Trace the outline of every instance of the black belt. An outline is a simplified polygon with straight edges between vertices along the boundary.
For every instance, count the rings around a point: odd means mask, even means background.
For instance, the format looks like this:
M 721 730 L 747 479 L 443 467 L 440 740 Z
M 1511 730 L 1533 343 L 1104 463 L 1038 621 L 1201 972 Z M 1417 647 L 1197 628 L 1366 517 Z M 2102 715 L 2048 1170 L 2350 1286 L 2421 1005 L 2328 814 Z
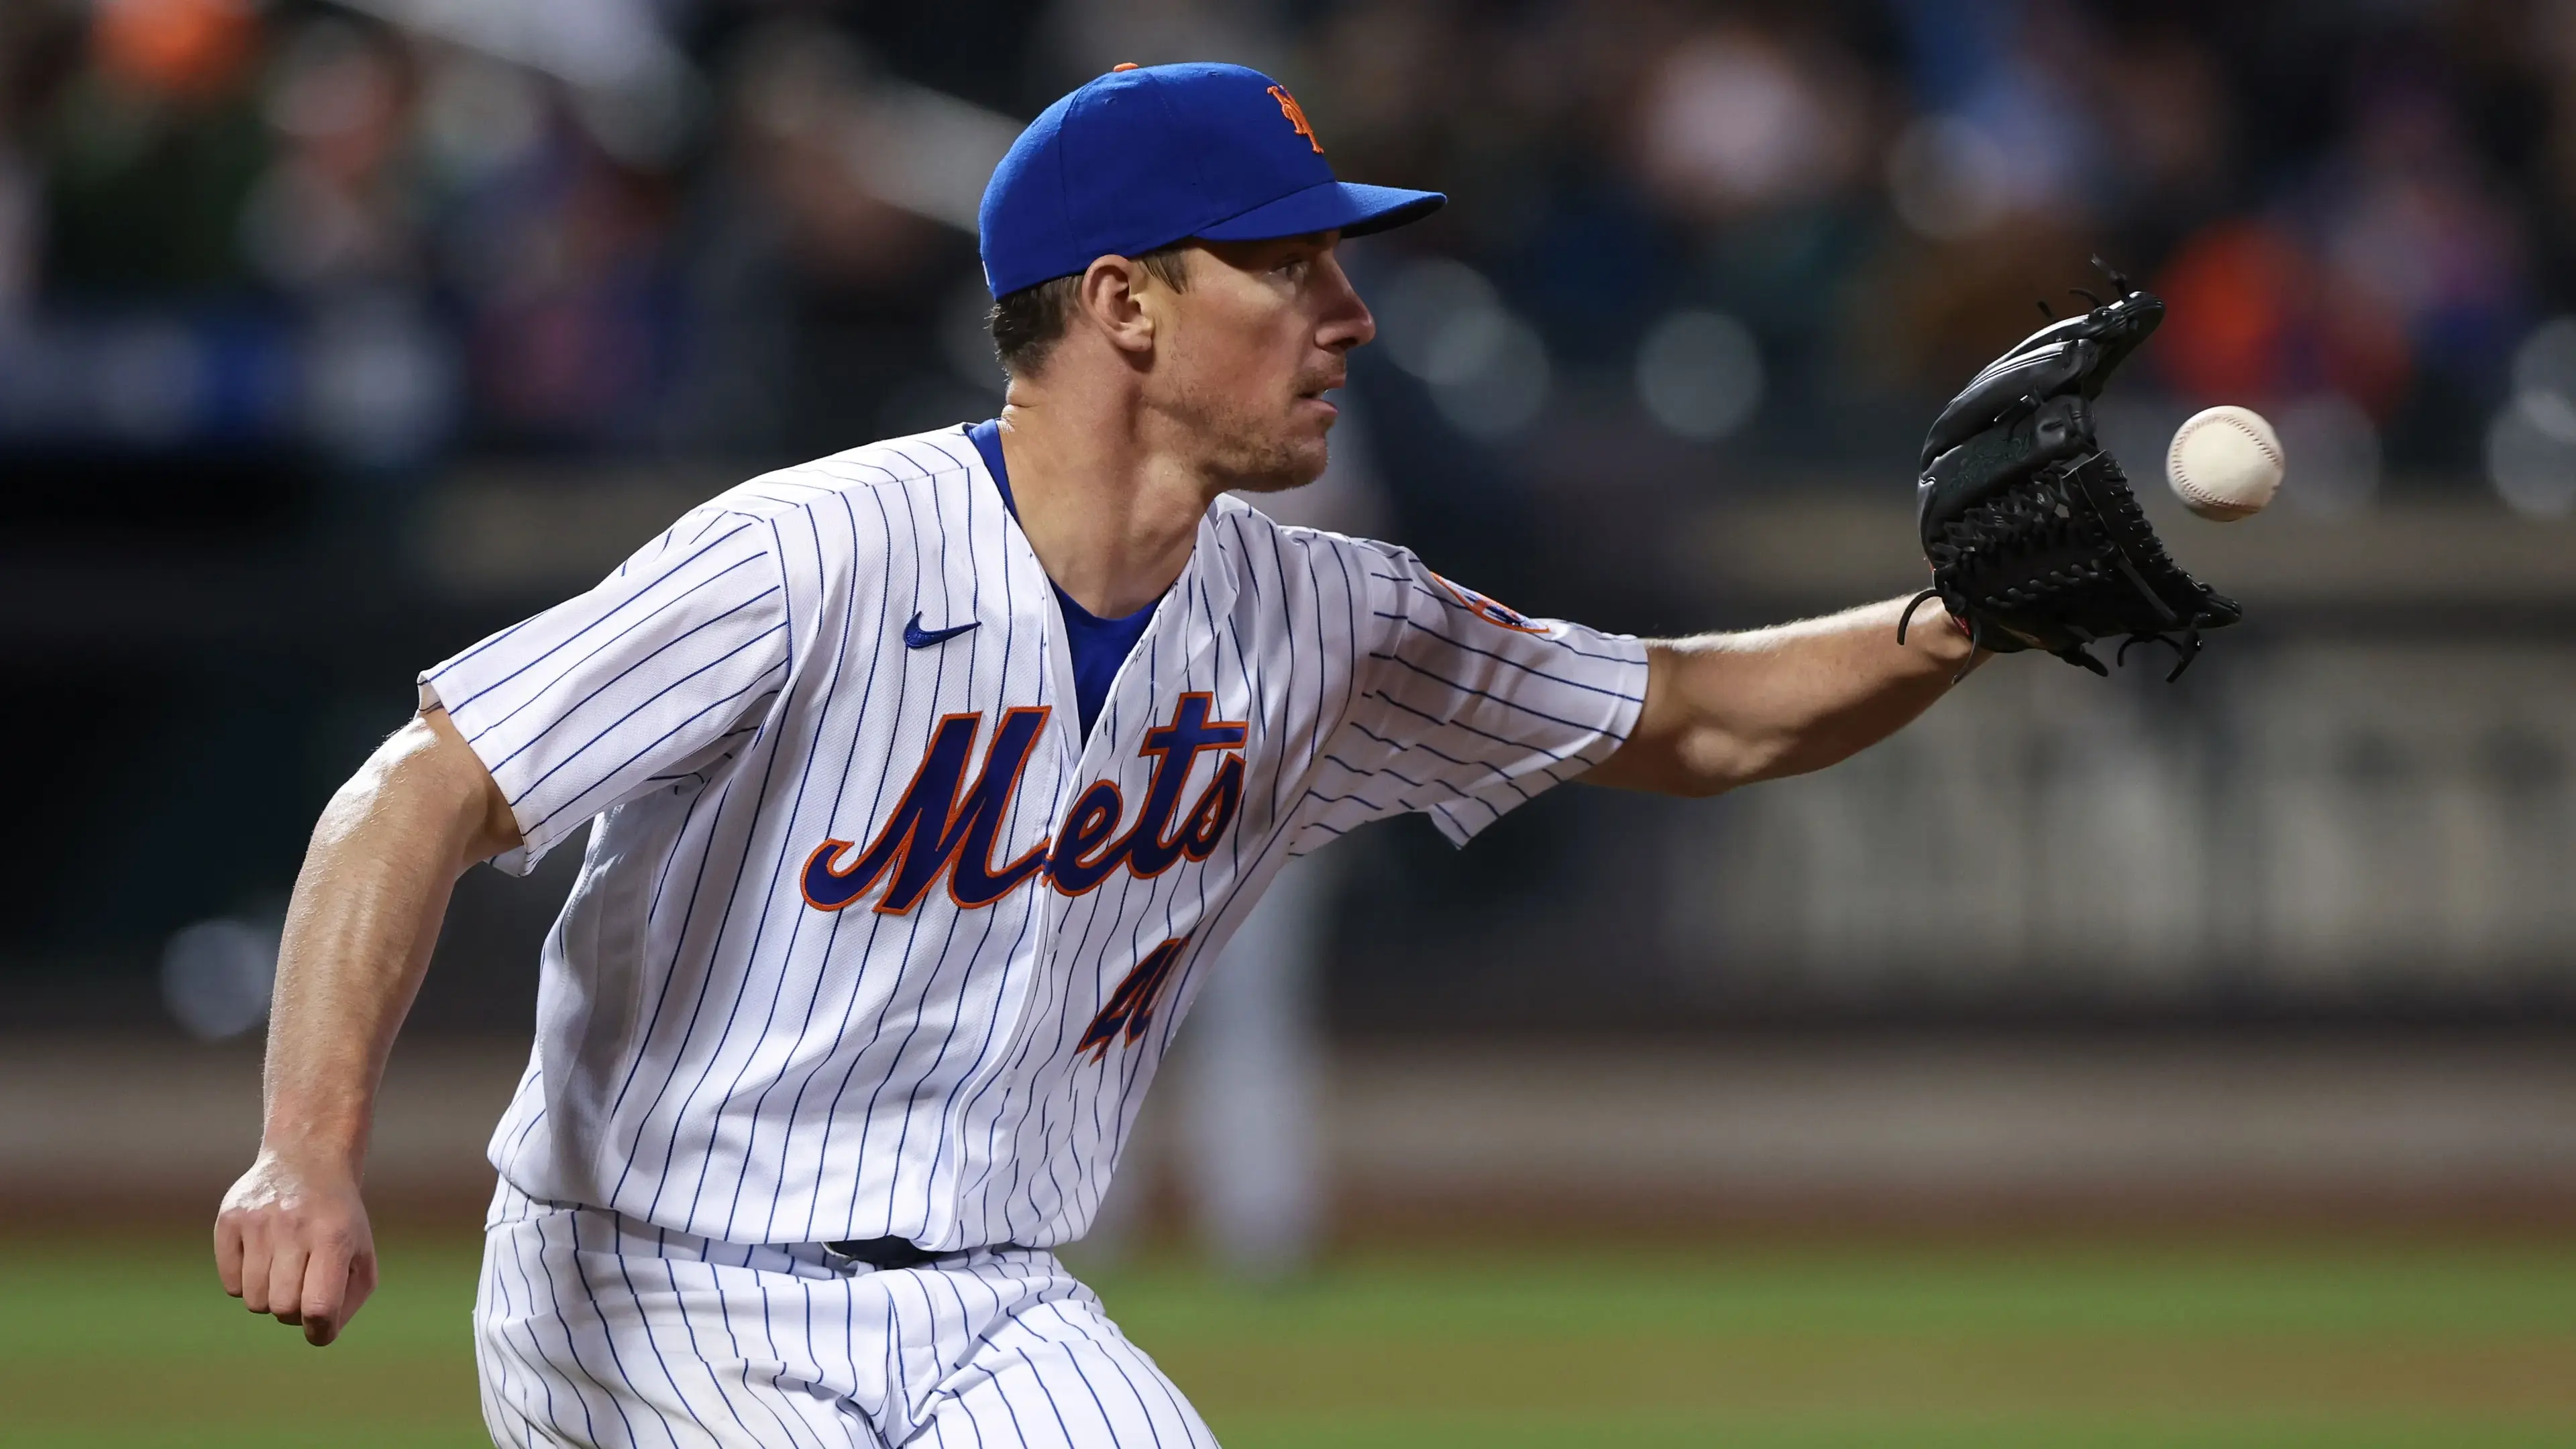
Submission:
M 880 1271 L 915 1268 L 945 1259 L 962 1258 L 982 1249 L 964 1249 L 941 1252 L 930 1251 L 907 1239 L 895 1235 L 865 1240 L 848 1240 L 824 1243 L 828 1250 Z M 1016 1244 L 993 1245 L 996 1250 L 1017 1248 Z

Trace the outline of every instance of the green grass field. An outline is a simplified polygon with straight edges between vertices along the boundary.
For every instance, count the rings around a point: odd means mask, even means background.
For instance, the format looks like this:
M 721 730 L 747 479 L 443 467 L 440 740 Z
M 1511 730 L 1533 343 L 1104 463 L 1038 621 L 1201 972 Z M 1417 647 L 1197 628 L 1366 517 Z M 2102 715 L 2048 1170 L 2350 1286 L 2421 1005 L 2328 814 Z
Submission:
M 1179 1269 L 1104 1274 L 1097 1285 L 1129 1333 L 1155 1353 L 1233 1449 L 1608 1445 L 1851 1446 L 2576 1446 L 2576 1246 L 2264 1246 L 1841 1247 L 1355 1256 L 1296 1288 L 1245 1294 Z M 15 1239 L 0 1262 L 0 1446 L 464 1446 L 481 1444 L 466 1337 L 475 1247 L 466 1241 L 389 1241 L 382 1289 L 342 1344 L 320 1352 L 222 1297 L 196 1242 Z

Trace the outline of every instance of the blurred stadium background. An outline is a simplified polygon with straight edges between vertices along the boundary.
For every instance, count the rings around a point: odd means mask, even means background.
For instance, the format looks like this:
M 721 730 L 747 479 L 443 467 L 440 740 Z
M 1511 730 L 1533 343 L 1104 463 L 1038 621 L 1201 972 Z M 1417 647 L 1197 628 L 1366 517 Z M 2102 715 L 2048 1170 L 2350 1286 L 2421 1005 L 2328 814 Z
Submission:
M 256 1139 L 257 1031 L 283 898 L 321 801 L 410 709 L 415 669 L 585 584 L 690 503 L 762 468 L 995 410 L 971 218 L 989 164 L 1045 102 L 1115 62 L 1227 57 L 1269 69 L 1299 94 L 1342 176 L 1449 190 L 1436 220 L 1350 249 L 1382 341 L 1358 355 L 1333 475 L 1288 508 L 1391 539 L 1521 608 L 1644 633 L 1757 623 L 1912 588 L 1911 463 L 1938 401 L 2105 256 L 2173 303 L 2107 426 L 2148 489 L 2173 424 L 2216 400 L 2266 411 L 2293 458 L 2281 506 L 2229 530 L 2159 514 L 2176 554 L 2250 611 L 2178 685 L 2005 660 L 1908 733 L 1842 769 L 1697 805 L 1561 790 L 1454 854 L 1426 826 L 1385 825 L 1318 859 L 1238 996 L 1211 1000 L 1140 1139 L 1097 1262 L 1111 1302 L 1236 1443 L 2536 1443 L 2576 1440 L 2576 14 L 2568 0 L 2273 3 L 1086 0 L 6 0 L 0 7 L 0 703 L 23 822 L 0 849 L 0 1260 L 0 1443 L 473 1442 L 462 1318 L 486 1131 L 525 1052 L 537 945 L 575 864 L 560 853 L 532 882 L 469 874 L 394 1069 L 372 1175 L 390 1286 L 345 1348 L 313 1359 L 225 1313 L 193 1240 Z

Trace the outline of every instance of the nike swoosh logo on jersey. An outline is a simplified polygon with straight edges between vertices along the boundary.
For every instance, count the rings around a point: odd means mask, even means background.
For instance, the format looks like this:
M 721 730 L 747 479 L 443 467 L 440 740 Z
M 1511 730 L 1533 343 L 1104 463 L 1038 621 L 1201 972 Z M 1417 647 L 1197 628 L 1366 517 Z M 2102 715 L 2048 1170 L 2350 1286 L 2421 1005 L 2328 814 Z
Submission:
M 922 615 L 918 610 L 905 627 L 903 638 L 908 649 L 917 650 L 933 646 L 979 627 L 980 621 L 973 621 L 940 630 L 925 630 L 922 626 Z

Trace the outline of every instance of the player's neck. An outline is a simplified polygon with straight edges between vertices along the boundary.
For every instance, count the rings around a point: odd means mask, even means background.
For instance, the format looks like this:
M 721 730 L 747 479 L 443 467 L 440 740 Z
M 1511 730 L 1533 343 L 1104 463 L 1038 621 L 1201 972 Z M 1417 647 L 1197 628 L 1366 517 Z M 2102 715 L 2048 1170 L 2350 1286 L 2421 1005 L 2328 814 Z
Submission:
M 1081 409 L 1016 388 L 1002 414 L 1001 444 L 1020 524 L 1052 581 L 1084 608 L 1105 619 L 1124 616 L 1153 603 L 1172 585 L 1188 562 L 1198 528 L 1212 499 L 1207 481 L 1173 453 L 1153 445 L 1148 428 L 1102 421 L 1103 410 Z

